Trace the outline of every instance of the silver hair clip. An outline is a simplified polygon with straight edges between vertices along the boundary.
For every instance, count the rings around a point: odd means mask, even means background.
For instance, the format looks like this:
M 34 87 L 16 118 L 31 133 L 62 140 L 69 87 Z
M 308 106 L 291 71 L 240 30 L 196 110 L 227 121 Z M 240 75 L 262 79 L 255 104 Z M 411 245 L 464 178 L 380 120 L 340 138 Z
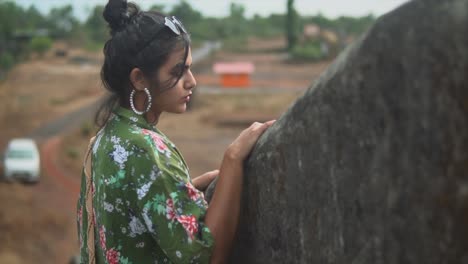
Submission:
M 181 29 L 183 33 L 188 34 L 187 30 L 185 28 L 183 25 L 175 16 L 169 17 L 166 16 L 164 26 L 158 29 L 150 39 L 139 48 L 139 52 L 140 51 L 147 47 L 156 37 L 164 27 L 165 26 L 166 26 L 171 29 L 171 31 L 175 33 L 177 35 L 181 35 Z
M 165 17 L 165 25 L 169 27 L 175 34 L 180 35 L 181 33 L 179 29 L 180 29 L 185 33 L 187 33 L 187 31 L 180 21 L 174 16 L 170 17 Z

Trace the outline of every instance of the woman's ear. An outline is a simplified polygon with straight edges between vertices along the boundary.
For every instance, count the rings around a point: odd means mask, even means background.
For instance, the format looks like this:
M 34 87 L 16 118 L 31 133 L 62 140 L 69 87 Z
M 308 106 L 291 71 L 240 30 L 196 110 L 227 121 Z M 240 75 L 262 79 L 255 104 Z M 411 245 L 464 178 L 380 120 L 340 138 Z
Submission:
M 145 76 L 142 71 L 138 68 L 134 68 L 130 73 L 130 80 L 133 87 L 138 91 L 143 91 L 144 88 L 148 88 L 149 84 Z

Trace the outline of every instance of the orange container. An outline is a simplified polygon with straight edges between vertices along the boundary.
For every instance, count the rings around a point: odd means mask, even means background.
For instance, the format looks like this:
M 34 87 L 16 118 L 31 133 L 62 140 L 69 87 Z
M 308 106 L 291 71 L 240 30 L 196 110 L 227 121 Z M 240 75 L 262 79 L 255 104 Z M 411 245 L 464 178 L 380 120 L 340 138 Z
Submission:
M 224 87 L 238 87 L 245 88 L 250 86 L 250 75 L 245 73 L 246 74 L 222 74 L 221 77 L 221 85 Z
M 254 65 L 250 62 L 234 62 L 230 63 L 215 63 L 213 67 L 214 72 L 220 75 L 220 82 L 222 87 L 232 88 L 236 87 L 237 88 L 245 88 L 250 86 L 250 77 L 254 70 Z

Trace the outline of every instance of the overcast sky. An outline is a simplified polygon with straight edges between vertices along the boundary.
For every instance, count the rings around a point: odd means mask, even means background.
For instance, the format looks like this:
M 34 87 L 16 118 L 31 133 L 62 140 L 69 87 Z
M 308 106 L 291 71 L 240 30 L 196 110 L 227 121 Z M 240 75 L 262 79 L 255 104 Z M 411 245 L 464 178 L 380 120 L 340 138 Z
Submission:
M 381 15 L 395 8 L 409 0 L 295 0 L 295 8 L 303 15 L 312 15 L 320 12 L 329 17 L 336 17 L 341 15 L 358 16 L 363 16 L 371 13 L 375 15 Z M 187 1 L 197 10 L 201 11 L 205 16 L 226 16 L 229 10 L 229 6 L 231 2 L 242 4 L 246 9 L 246 15 L 249 17 L 256 13 L 264 16 L 273 13 L 285 13 L 287 0 L 239 0 L 235 1 L 229 0 L 191 0 Z M 15 0 L 16 3 L 27 7 L 33 4 L 43 13 L 47 13 L 50 8 L 67 4 L 72 4 L 74 8 L 76 16 L 81 20 L 85 19 L 91 8 L 98 4 L 104 5 L 108 2 L 104 0 Z M 170 7 L 181 0 L 134 0 L 143 8 L 147 8 L 154 4 L 163 4 Z

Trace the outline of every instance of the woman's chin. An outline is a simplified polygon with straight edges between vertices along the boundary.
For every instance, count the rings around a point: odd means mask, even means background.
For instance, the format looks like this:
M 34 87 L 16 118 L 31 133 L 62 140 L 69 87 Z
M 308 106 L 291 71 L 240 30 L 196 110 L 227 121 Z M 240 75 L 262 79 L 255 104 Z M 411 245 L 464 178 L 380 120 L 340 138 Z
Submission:
M 186 112 L 187 107 L 186 103 L 182 104 L 177 106 L 179 107 L 177 107 L 171 111 L 169 112 L 177 114 L 181 114 Z

